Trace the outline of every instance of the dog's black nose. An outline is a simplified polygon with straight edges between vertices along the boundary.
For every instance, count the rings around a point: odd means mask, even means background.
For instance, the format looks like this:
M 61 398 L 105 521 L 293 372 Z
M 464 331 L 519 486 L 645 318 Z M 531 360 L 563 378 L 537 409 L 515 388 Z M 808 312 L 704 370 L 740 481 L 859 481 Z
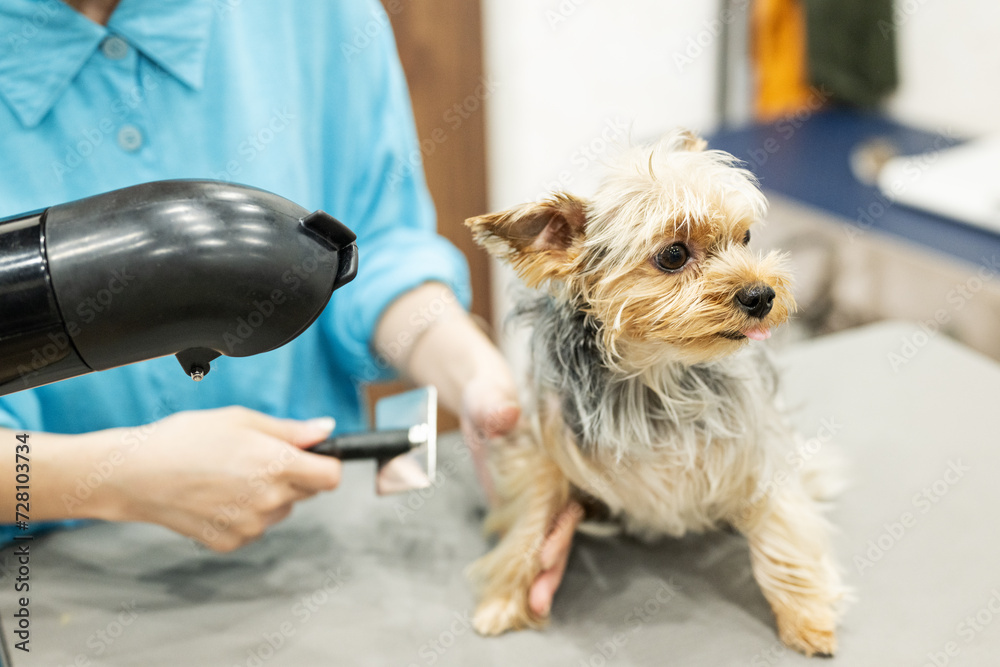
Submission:
M 735 301 L 740 308 L 749 315 L 756 318 L 763 318 L 771 311 L 775 294 L 774 290 L 768 285 L 761 283 L 757 283 L 752 285 L 744 287 L 738 291 L 735 297 Z

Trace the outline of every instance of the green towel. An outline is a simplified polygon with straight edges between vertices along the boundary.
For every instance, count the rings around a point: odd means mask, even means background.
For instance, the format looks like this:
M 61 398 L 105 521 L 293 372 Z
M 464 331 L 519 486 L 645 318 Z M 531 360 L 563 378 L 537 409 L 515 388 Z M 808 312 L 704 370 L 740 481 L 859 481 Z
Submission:
M 876 107 L 898 85 L 898 75 L 896 49 L 896 24 L 894 20 L 892 0 L 805 0 L 808 62 L 811 84 L 831 92 L 832 102 L 865 108 Z

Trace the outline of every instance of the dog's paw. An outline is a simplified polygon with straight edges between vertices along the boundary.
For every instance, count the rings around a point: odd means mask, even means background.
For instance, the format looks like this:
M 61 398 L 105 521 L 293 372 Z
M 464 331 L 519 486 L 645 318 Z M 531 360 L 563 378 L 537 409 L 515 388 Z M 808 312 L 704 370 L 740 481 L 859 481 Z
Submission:
M 801 620 L 788 622 L 779 619 L 778 626 L 780 638 L 785 645 L 808 656 L 825 657 L 832 657 L 836 650 L 836 635 L 834 627 L 817 627 Z
M 518 630 L 528 628 L 539 628 L 545 625 L 547 618 L 540 618 L 531 612 L 525 600 L 518 600 L 514 598 L 493 598 L 482 601 L 477 608 L 473 618 L 473 626 L 478 633 L 487 636 L 496 636 L 510 630 Z

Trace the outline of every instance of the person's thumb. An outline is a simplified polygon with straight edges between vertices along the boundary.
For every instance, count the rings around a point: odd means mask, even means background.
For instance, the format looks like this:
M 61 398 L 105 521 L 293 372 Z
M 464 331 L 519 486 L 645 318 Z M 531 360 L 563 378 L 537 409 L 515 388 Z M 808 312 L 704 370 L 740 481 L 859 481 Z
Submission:
M 471 382 L 466 388 L 463 396 L 464 402 L 463 408 L 469 423 L 479 438 L 488 439 L 504 435 L 515 426 L 520 416 L 520 408 L 514 387 L 503 383 L 487 382 Z
M 329 437 L 335 428 L 335 420 L 331 417 L 320 417 L 303 421 L 285 420 L 289 422 L 286 441 L 295 446 L 303 449 L 312 446 Z
M 253 428 L 266 434 L 284 441 L 298 448 L 307 448 L 329 437 L 335 426 L 335 420 L 331 417 L 322 417 L 306 420 L 282 419 L 259 413 L 254 412 L 249 415 L 249 425 Z

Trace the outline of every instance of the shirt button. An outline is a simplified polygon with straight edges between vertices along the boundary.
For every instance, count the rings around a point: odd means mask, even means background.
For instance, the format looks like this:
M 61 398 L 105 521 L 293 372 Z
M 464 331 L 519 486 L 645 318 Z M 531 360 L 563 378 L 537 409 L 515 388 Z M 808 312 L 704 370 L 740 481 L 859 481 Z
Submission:
M 124 151 L 133 152 L 137 150 L 142 146 L 143 138 L 142 134 L 138 128 L 132 125 L 125 125 L 120 128 L 117 137 L 118 144 Z
M 120 60 L 126 56 L 129 48 L 128 43 L 120 37 L 113 35 L 104 39 L 100 47 L 102 52 L 108 59 L 115 60 Z

